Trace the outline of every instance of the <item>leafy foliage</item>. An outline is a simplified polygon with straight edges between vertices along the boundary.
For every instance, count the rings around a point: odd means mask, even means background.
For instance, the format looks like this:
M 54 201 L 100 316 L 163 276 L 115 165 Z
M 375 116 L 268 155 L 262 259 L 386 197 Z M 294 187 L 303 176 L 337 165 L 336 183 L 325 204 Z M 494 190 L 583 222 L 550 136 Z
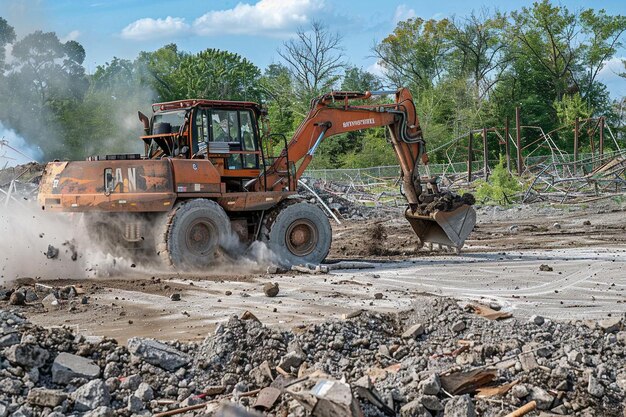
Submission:
M 488 182 L 482 181 L 476 189 L 475 196 L 479 202 L 496 202 L 500 204 L 505 204 L 513 202 L 516 194 L 522 191 L 522 187 L 516 178 L 513 177 L 506 167 L 505 157 L 501 156 L 499 162 L 493 170 Z
M 76 41 L 61 42 L 54 32 L 36 31 L 18 39 L 15 29 L 0 16 L 0 122 L 40 149 L 44 159 L 82 158 L 93 153 L 139 151 L 141 127 L 135 116 L 137 109 L 149 114 L 151 102 L 191 98 L 260 101 L 269 111 L 269 131 L 291 137 L 308 112 L 311 98 L 331 90 L 366 91 L 405 86 L 412 90 L 426 141 L 430 149 L 482 126 L 503 126 L 505 118 L 513 116 L 516 105 L 522 107 L 522 125 L 538 125 L 546 132 L 579 118 L 606 116 L 619 140 L 626 135 L 626 100 L 612 100 L 605 85 L 598 81 L 598 75 L 623 47 L 626 17 L 592 9 L 573 10 L 550 0 L 541 0 L 508 14 L 486 9 L 466 16 L 440 19 L 417 17 L 398 22 L 394 30 L 372 49 L 385 75 L 381 77 L 345 62 L 341 36 L 318 22 L 301 29 L 278 50 L 281 60 L 261 70 L 244 57 L 228 51 L 208 49 L 195 53 L 183 52 L 173 43 L 151 51 L 143 51 L 133 60 L 115 58 L 86 75 L 83 65 L 86 50 Z M 336 136 L 322 142 L 310 167 L 316 168 L 355 167 L 397 163 L 384 128 L 375 128 Z M 484 185 L 484 195 L 497 200 L 514 187 L 496 167 L 492 183 Z M 573 133 L 567 129 L 554 132 L 551 138 L 565 150 L 571 145 Z M 494 134 L 489 136 L 490 159 L 498 156 L 500 147 Z M 270 155 L 279 153 L 283 143 L 275 138 L 267 143 Z M 446 156 L 437 152 L 429 154 L 432 162 L 442 162 Z

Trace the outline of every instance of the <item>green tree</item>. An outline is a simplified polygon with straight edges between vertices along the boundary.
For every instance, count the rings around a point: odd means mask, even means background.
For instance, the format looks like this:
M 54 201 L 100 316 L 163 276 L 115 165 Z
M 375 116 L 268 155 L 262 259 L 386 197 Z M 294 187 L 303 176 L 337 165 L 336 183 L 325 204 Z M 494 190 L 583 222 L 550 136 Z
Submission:
M 432 19 L 426 20 L 419 18 L 413 18 L 398 23 L 392 34 L 388 36 L 380 43 L 373 48 L 379 63 L 385 70 L 387 76 L 395 86 L 402 86 L 411 87 L 413 91 L 422 91 L 433 87 L 445 74 L 446 64 L 452 45 L 447 34 L 450 28 L 450 23 L 449 19 L 436 20 Z
M 11 44 L 15 41 L 16 37 L 15 30 L 4 18 L 0 17 L 0 72 L 3 72 L 4 67 L 5 63 L 5 49 L 6 45 Z

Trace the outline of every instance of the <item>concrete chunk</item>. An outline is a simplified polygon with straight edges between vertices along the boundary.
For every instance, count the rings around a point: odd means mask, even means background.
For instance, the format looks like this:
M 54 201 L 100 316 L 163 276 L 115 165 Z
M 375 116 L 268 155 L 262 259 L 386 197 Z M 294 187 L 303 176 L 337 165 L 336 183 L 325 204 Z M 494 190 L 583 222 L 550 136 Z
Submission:
M 60 390 L 40 388 L 34 388 L 29 391 L 27 398 L 28 403 L 34 405 L 45 407 L 55 407 L 61 404 L 67 398 L 67 394 Z
M 403 340 L 404 339 L 415 339 L 423 334 L 424 334 L 425 330 L 423 325 L 421 324 L 415 324 L 407 329 L 402 335 Z
M 52 378 L 54 383 L 61 384 L 68 384 L 72 379 L 77 378 L 93 379 L 98 377 L 100 374 L 100 367 L 91 360 L 80 356 L 63 352 L 56 357 L 52 366 Z
M 74 409 L 77 411 L 86 411 L 93 410 L 99 407 L 109 406 L 111 398 L 110 393 L 104 381 L 100 379 L 96 379 L 85 384 L 76 390 L 72 395 L 74 402 Z
M 49 356 L 48 351 L 35 344 L 21 343 L 10 347 L 5 351 L 6 357 L 11 363 L 30 368 L 38 368 L 44 365 Z
M 151 364 L 162 368 L 169 371 L 174 371 L 189 363 L 190 359 L 187 355 L 166 344 L 150 339 L 132 338 L 128 340 L 128 349 L 134 356 L 138 357 Z

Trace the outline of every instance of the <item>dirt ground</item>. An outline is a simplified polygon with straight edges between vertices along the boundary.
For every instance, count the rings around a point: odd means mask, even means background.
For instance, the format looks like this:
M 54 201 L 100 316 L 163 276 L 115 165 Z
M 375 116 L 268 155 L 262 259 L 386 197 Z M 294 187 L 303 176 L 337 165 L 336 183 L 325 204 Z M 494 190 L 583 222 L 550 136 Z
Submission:
M 334 271 L 330 274 L 312 275 L 293 273 L 270 275 L 265 272 L 265 266 L 247 267 L 243 273 L 234 265 L 196 274 L 179 274 L 137 267 L 119 267 L 108 277 L 86 278 L 77 274 L 61 279 L 43 276 L 38 281 L 52 286 L 75 285 L 87 298 L 87 304 L 73 303 L 50 306 L 34 303 L 21 309 L 34 323 L 46 326 L 70 325 L 86 334 L 113 336 L 122 342 L 133 336 L 188 340 L 203 339 L 220 322 L 249 310 L 265 323 L 292 328 L 346 314 L 359 309 L 394 311 L 405 309 L 421 297 L 445 295 L 467 300 L 495 302 L 519 316 L 541 314 L 547 317 L 576 319 L 599 318 L 626 312 L 626 277 L 623 273 L 626 262 L 626 204 L 615 200 L 603 200 L 588 205 L 568 206 L 529 205 L 505 208 L 489 206 L 477 208 L 478 222 L 461 255 L 418 249 L 412 230 L 400 211 L 388 213 L 385 220 L 343 221 L 341 225 L 333 224 L 334 238 L 328 262 L 347 260 L 367 261 L 374 264 L 372 269 Z M 270 299 L 263 294 L 262 285 L 268 281 L 277 282 L 280 287 L 280 295 Z M 540 272 L 541 264 L 549 264 L 553 272 Z M 180 293 L 181 301 L 171 301 L 170 295 Z

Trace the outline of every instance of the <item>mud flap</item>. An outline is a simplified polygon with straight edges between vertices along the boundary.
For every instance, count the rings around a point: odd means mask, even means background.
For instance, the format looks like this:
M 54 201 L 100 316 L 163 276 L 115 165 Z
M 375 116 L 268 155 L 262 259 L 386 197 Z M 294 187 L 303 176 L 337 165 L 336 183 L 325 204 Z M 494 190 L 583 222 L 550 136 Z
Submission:
M 422 244 L 427 243 L 432 243 L 451 247 L 460 250 L 474 227 L 476 222 L 476 212 L 470 205 L 463 205 L 454 210 L 446 212 L 442 211 L 438 211 L 428 216 L 418 215 L 413 213 L 407 208 L 405 215 Z

